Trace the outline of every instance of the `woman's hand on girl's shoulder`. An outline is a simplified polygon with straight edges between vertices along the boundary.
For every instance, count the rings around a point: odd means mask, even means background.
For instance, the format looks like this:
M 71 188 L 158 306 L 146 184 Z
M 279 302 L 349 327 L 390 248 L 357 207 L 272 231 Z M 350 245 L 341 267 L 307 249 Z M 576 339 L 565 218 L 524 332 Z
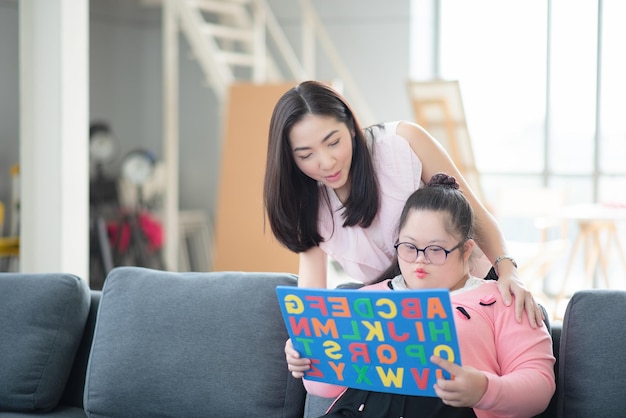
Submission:
M 515 304 L 515 316 L 518 322 L 522 322 L 522 316 L 525 310 L 528 317 L 529 323 L 532 328 L 540 328 L 545 319 L 543 311 L 530 292 L 519 279 L 516 274 L 517 273 L 501 274 L 498 280 L 498 287 L 502 295 L 503 301 L 508 307 L 513 300 Z

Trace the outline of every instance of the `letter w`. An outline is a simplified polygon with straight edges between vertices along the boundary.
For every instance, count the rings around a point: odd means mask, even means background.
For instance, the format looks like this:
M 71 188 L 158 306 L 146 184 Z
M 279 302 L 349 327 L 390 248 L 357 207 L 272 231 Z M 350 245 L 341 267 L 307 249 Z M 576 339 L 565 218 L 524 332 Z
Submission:
M 393 369 L 388 369 L 386 373 L 381 366 L 377 366 L 376 369 L 378 374 L 381 381 L 385 387 L 389 387 L 392 385 L 395 387 L 400 388 L 402 387 L 403 375 L 403 368 L 397 368 L 395 375 Z

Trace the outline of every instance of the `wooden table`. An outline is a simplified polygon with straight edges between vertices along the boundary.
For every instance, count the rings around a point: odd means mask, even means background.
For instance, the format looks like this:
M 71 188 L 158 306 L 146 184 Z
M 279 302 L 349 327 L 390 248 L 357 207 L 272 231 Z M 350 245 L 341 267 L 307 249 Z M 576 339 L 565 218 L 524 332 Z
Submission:
M 593 288 L 598 286 L 596 272 L 600 270 L 606 287 L 610 287 L 608 267 L 611 252 L 614 248 L 619 256 L 626 272 L 626 257 L 617 230 L 617 221 L 626 221 L 626 207 L 621 207 L 596 204 L 580 204 L 566 207 L 562 214 L 564 219 L 576 221 L 578 228 L 578 233 L 568 259 L 567 265 L 560 290 L 557 296 L 555 307 L 558 307 L 559 302 L 564 298 L 573 267 L 578 257 L 583 256 L 584 274 L 584 288 Z M 602 239 L 604 234 L 604 243 Z

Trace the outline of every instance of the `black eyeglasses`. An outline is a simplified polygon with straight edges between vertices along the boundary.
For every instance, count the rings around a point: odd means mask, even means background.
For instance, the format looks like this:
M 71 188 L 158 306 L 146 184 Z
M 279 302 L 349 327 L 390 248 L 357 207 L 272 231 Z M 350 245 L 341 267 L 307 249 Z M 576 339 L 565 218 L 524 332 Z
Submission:
M 449 250 L 446 249 L 438 245 L 429 245 L 422 249 L 418 248 L 414 244 L 406 242 L 397 243 L 393 246 L 396 250 L 398 257 L 407 262 L 412 263 L 416 262 L 419 256 L 419 251 L 423 252 L 425 258 L 428 263 L 436 265 L 442 265 L 446 262 L 448 254 L 461 247 L 466 241 L 465 239 Z

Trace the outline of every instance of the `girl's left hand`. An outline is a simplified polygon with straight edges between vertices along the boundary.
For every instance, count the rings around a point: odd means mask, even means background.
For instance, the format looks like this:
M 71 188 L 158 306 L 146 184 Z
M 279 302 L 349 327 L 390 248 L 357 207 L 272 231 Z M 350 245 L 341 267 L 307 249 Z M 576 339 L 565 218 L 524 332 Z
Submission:
M 488 382 L 487 377 L 481 372 L 469 366 L 462 367 L 437 356 L 431 356 L 431 362 L 440 367 L 454 376 L 454 380 L 438 379 L 434 387 L 435 392 L 439 398 L 441 398 L 444 404 L 456 407 L 472 407 L 478 403 L 482 398 L 487 390 Z

